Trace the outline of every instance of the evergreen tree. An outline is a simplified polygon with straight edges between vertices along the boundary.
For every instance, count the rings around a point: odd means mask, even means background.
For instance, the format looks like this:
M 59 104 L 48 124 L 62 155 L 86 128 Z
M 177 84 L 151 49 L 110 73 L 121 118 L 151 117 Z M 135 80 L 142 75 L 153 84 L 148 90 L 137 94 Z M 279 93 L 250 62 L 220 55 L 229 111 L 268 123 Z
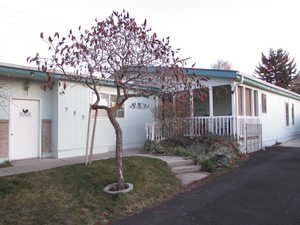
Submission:
M 268 82 L 284 88 L 290 88 L 291 84 L 293 81 L 297 71 L 296 68 L 296 64 L 293 59 L 290 58 L 289 53 L 288 53 L 282 49 L 278 49 L 276 50 L 270 49 L 269 51 L 269 55 L 267 56 L 263 53 L 262 52 L 261 62 L 257 67 L 255 71 L 255 72 L 259 77 L 259 78 Z

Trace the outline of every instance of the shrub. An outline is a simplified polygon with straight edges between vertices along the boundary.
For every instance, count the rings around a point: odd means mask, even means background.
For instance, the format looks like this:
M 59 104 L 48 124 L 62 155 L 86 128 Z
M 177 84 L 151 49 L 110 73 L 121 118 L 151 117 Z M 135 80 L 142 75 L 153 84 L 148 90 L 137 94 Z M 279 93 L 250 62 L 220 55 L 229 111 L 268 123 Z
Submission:
M 173 151 L 174 155 L 179 156 L 190 158 L 196 160 L 197 156 L 192 152 L 191 152 L 184 148 L 180 146 L 176 146 L 178 147 L 175 147 Z
M 201 164 L 201 168 L 203 171 L 210 172 L 215 172 L 218 166 L 218 162 L 216 160 L 212 159 L 206 159 L 208 160 L 204 160 Z

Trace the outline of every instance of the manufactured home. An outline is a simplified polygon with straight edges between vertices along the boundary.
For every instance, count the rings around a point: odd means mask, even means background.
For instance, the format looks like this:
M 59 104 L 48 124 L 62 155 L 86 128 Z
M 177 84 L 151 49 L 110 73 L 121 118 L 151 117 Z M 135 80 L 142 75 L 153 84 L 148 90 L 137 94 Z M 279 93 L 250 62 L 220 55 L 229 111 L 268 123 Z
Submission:
M 154 98 L 135 98 L 129 99 L 117 114 L 118 120 L 123 130 L 124 149 L 138 148 L 142 147 L 146 139 L 158 141 L 168 137 L 174 135 L 174 126 L 180 124 L 182 135 L 195 136 L 204 135 L 210 133 L 235 138 L 241 145 L 241 150 L 245 152 L 257 151 L 263 147 L 294 138 L 300 134 L 300 95 L 235 71 L 202 69 L 187 69 L 185 74 L 208 77 L 204 84 L 207 89 L 207 98 L 203 98 L 199 103 L 198 90 L 191 90 L 187 91 L 190 97 L 188 101 L 180 102 L 178 98 L 173 96 L 169 101 L 173 104 L 175 113 L 178 111 L 176 105 L 183 104 L 186 109 L 185 113 L 173 119 L 163 120 L 156 120 L 154 110 L 156 106 L 162 102 Z M 59 158 L 85 155 L 89 108 L 94 96 L 88 88 L 79 82 L 67 82 L 62 75 L 55 74 L 52 87 L 45 87 L 46 73 L 39 71 L 34 68 L 0 63 L 0 161 L 50 157 Z M 115 137 L 113 128 L 104 112 L 100 112 L 97 117 L 97 124 L 95 139 L 95 153 L 102 153 L 115 150 Z M 114 105 L 116 91 L 112 82 L 108 80 L 98 80 L 101 87 L 101 100 L 103 104 Z M 61 84 L 66 82 L 66 88 Z
M 239 143 L 241 152 L 251 152 L 259 150 L 264 147 L 295 138 L 300 134 L 300 95 L 250 76 L 248 76 L 237 71 L 225 70 L 203 69 L 185 69 L 187 75 L 196 75 L 207 77 L 207 81 L 203 83 L 207 91 L 207 98 L 199 98 L 199 89 L 185 91 L 190 97 L 188 100 L 180 101 L 180 96 L 173 95 L 168 101 L 174 105 L 174 111 L 178 113 L 177 105 L 181 105 L 185 110 L 183 117 L 181 112 L 180 118 L 176 117 L 152 122 L 146 124 L 147 136 L 148 140 L 161 140 L 173 135 L 179 130 L 182 135 L 189 136 L 197 136 L 210 133 L 236 139 Z M 166 101 L 162 101 L 162 105 Z

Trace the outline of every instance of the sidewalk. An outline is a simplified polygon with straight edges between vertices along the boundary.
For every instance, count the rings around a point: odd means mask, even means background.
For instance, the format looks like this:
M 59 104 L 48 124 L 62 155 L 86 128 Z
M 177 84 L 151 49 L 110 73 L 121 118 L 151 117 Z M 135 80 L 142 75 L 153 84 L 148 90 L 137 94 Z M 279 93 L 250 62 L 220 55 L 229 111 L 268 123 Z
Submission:
M 12 162 L 13 166 L 14 167 L 0 168 L 0 177 L 3 176 L 15 175 L 25 173 L 40 171 L 53 168 L 62 167 L 68 165 L 78 164 L 86 162 L 85 161 L 85 156 L 81 156 L 79 157 L 75 157 L 59 159 L 52 158 L 34 159 L 30 159 L 14 161 Z M 95 154 L 92 158 L 93 162 L 95 160 L 107 159 L 115 157 L 115 152 L 113 151 L 114 152 L 110 152 L 99 154 Z M 124 156 L 139 155 L 139 153 L 138 149 L 131 149 L 129 150 L 125 150 L 124 152 Z
M 293 139 L 288 141 L 281 144 L 280 146 L 285 147 L 291 147 L 300 148 L 300 138 L 296 138 L 298 139 Z

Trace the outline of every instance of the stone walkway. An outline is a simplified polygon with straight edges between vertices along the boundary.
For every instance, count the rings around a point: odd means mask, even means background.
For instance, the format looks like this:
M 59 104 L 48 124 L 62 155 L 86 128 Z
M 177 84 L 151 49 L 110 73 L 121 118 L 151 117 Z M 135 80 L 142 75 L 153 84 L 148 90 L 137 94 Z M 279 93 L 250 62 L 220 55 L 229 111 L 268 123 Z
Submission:
M 207 177 L 209 173 L 200 172 L 201 167 L 194 165 L 193 161 L 185 159 L 181 157 L 175 156 L 157 156 L 146 154 L 142 154 L 136 149 L 133 149 L 124 151 L 124 156 L 140 156 L 156 158 L 160 159 L 166 162 L 173 172 L 182 183 L 184 186 Z M 62 167 L 68 165 L 80 164 L 85 162 L 85 156 L 80 156 L 82 157 L 77 157 L 58 159 L 53 158 L 37 159 L 20 160 L 12 162 L 13 166 L 14 167 L 0 168 L 0 177 L 20 174 L 32 172 L 45 170 L 53 168 Z M 92 160 L 101 160 L 115 157 L 114 152 L 106 152 L 108 153 L 96 154 L 93 156 Z

